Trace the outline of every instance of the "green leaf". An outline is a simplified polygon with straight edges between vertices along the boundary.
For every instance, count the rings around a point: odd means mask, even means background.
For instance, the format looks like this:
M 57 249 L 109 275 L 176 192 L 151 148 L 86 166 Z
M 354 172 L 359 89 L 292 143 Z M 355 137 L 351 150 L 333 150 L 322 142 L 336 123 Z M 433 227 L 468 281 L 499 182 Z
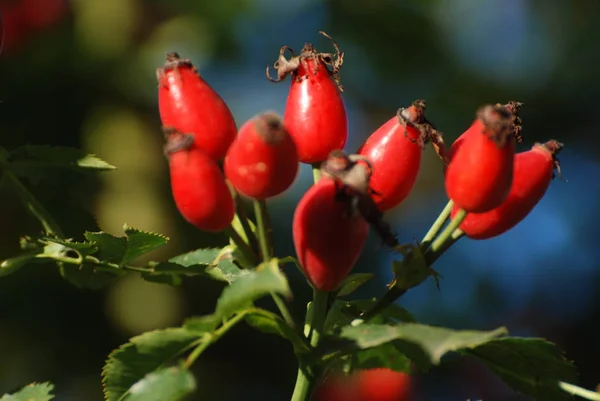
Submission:
M 307 352 L 310 350 L 301 339 L 297 333 L 282 319 L 278 316 L 265 310 L 261 310 L 256 312 L 251 312 L 245 315 L 245 320 L 247 324 L 261 332 L 268 334 L 275 334 L 290 341 L 292 344 L 296 353 Z
M 130 262 L 136 258 L 144 254 L 154 250 L 166 244 L 169 239 L 161 234 L 146 232 L 124 225 L 125 236 L 119 237 L 103 232 L 86 232 L 84 235 L 86 239 L 95 245 L 98 249 L 98 256 L 101 260 L 113 263 L 122 266 Z
M 275 293 L 283 295 L 287 297 L 291 296 L 291 291 L 287 280 L 285 276 L 279 269 L 277 259 L 272 259 L 269 263 L 260 265 L 256 270 L 250 272 L 246 275 L 239 277 L 228 287 L 224 289 L 217 303 L 215 315 L 221 318 L 226 318 L 238 311 L 247 308 L 255 300 L 271 293 Z
M 250 273 L 246 270 L 242 270 L 234 264 L 230 257 L 228 257 L 226 247 L 222 249 L 216 248 L 199 249 L 195 251 L 174 257 L 165 262 L 151 262 L 149 265 L 151 269 L 149 273 L 144 273 L 143 278 L 151 280 L 159 280 L 158 277 L 167 275 L 174 276 L 180 275 L 189 276 L 199 275 L 230 284 L 239 277 Z
M 373 298 L 371 299 L 365 299 L 349 301 L 345 301 L 339 299 L 334 302 L 327 316 L 325 324 L 325 332 L 330 332 L 342 326 L 350 324 L 354 320 L 358 318 L 361 314 L 376 304 L 377 300 Z M 404 322 L 415 322 L 414 317 L 407 310 L 400 306 L 395 304 L 391 304 L 385 309 L 375 318 L 371 320 L 371 323 L 396 323 L 397 321 Z
M 82 289 L 99 290 L 109 285 L 119 276 L 126 273 L 124 271 L 115 269 L 110 272 L 103 270 L 97 266 L 90 264 L 74 265 L 72 264 L 58 263 L 61 276 L 66 280 L 75 286 Z
M 51 401 L 54 397 L 53 393 L 54 385 L 48 382 L 43 383 L 33 383 L 26 386 L 21 389 L 17 392 L 12 394 L 6 394 L 0 398 L 0 401 Z
M 131 387 L 129 393 L 123 400 L 126 401 L 177 401 L 182 399 L 196 390 L 196 382 L 194 377 L 188 370 L 181 367 L 172 367 L 150 373 Z
M 410 372 L 410 360 L 391 343 L 387 343 L 376 347 L 358 351 L 352 358 L 352 369 L 363 369 L 386 368 L 399 372 Z
M 591 401 L 600 401 L 600 393 L 591 391 L 569 383 L 564 382 L 560 382 L 559 385 L 563 390 L 569 393 Z
M 337 294 L 337 297 L 344 297 L 352 293 L 373 278 L 375 275 L 371 273 L 355 273 L 357 274 L 352 274 L 347 277 L 342 284 Z
M 10 154 L 10 162 L 11 170 L 20 175 L 28 175 L 27 172 L 34 170 L 43 171 L 52 168 L 60 168 L 73 170 L 81 172 L 100 172 L 116 169 L 112 165 L 92 154 L 88 154 L 82 150 L 74 148 L 31 145 L 27 145 L 13 150 Z
M 202 316 L 196 316 L 189 318 L 184 322 L 183 327 L 187 330 L 201 336 L 205 333 L 214 331 L 218 327 L 221 322 L 221 319 L 219 319 L 213 315 L 206 315 Z
M 571 400 L 570 395 L 562 391 L 558 386 L 558 381 L 574 382 L 577 378 L 577 372 L 575 366 L 565 358 L 556 345 L 543 339 L 531 338 L 506 337 L 488 342 L 466 352 L 468 354 L 474 356 L 485 364 L 511 387 L 524 394 L 539 400 L 550 401 Z
M 396 325 L 378 324 L 363 324 L 355 327 L 347 326 L 342 328 L 339 338 L 351 341 L 355 348 L 364 349 L 375 347 L 396 340 L 402 340 L 419 345 L 428 355 L 433 364 L 439 364 L 441 357 L 448 352 L 477 347 L 497 337 L 507 333 L 506 329 L 502 327 L 491 331 L 458 331 L 444 328 L 413 323 L 401 323 Z
M 54 237 L 41 237 L 39 241 L 46 244 L 51 243 L 61 245 L 68 250 L 62 250 L 63 254 L 71 250 L 75 251 L 82 256 L 91 255 L 98 251 L 96 247 L 93 243 L 87 242 L 78 242 L 71 239 L 62 239 Z M 59 247 L 55 249 L 60 249 Z
M 197 265 L 213 265 L 218 257 L 222 250 L 219 248 L 203 248 L 183 254 L 174 257 L 169 259 L 169 262 L 186 267 Z
M 160 368 L 172 359 L 186 351 L 200 336 L 183 328 L 168 328 L 170 329 L 158 330 L 144 333 L 138 336 L 131 338 L 129 342 L 123 345 L 111 353 L 102 372 L 102 380 L 104 387 L 106 401 L 118 401 L 128 391 L 130 387 L 150 373 Z
M 161 234 L 143 231 L 124 225 L 123 229 L 128 240 L 128 245 L 126 253 L 123 257 L 122 264 L 126 264 L 144 254 L 152 251 L 166 244 L 170 239 Z

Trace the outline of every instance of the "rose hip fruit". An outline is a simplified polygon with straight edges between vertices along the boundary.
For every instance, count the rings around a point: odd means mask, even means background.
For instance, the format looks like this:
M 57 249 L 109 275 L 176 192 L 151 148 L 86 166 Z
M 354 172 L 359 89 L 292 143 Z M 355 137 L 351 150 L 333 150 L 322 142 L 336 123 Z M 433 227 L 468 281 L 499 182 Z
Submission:
M 348 136 L 347 118 L 346 111 L 340 92 L 338 73 L 343 63 L 343 54 L 336 43 L 332 40 L 336 53 L 332 55 L 328 53 L 318 53 L 312 44 L 306 43 L 298 57 L 288 46 L 281 47 L 279 59 L 273 66 L 277 71 L 277 79 L 271 78 L 267 66 L 267 77 L 274 82 L 278 82 L 284 79 L 288 75 L 292 75 L 292 81 L 286 104 L 284 116 L 284 124 L 294 139 L 298 150 L 299 160 L 304 163 L 318 163 L 326 160 L 330 152 L 344 147 Z M 287 60 L 284 55 L 286 50 L 290 50 L 292 58 Z M 319 32 L 330 39 L 327 34 Z
M 435 134 L 435 142 L 442 141 L 440 136 L 424 118 L 425 104 L 424 100 L 417 100 L 409 107 L 405 109 L 399 109 L 397 115 L 386 122 L 371 135 L 359 149 L 358 154 L 368 157 L 372 164 L 373 172 L 370 183 L 373 198 L 380 211 L 384 212 L 400 204 L 409 194 L 415 183 L 420 167 L 422 150 Z
M 331 291 L 337 288 L 349 273 L 355 264 L 361 252 L 368 235 L 369 225 L 360 214 L 349 215 L 348 211 L 349 207 L 346 201 L 337 199 L 338 189 L 336 180 L 328 177 L 323 177 L 304 194 L 296 208 L 293 220 L 293 239 L 298 259 L 307 278 L 316 289 L 323 291 Z
M 515 154 L 514 164 L 514 179 L 508 197 L 500 206 L 485 213 L 469 213 L 459 227 L 470 238 L 479 240 L 488 239 L 504 233 L 513 228 L 528 215 L 544 196 L 554 176 L 554 169 L 561 170 L 556 156 L 564 145 L 556 140 L 551 140 L 543 144 L 536 143 L 531 150 Z M 458 209 L 455 207 L 452 212 L 452 217 L 457 213 Z
M 297 175 L 299 164 L 296 146 L 292 138 L 286 130 L 280 117 L 270 111 L 254 117 L 241 127 L 236 138 L 228 150 L 224 164 L 225 175 L 238 192 L 246 196 L 257 199 L 264 199 L 278 195 L 287 189 L 293 182 Z
M 358 399 L 362 401 L 408 401 L 411 391 L 411 376 L 405 373 L 398 372 L 385 368 L 377 368 L 358 371 Z
M 218 232 L 228 227 L 233 219 L 235 211 L 234 200 L 223 175 L 216 162 L 206 155 L 199 149 L 192 146 L 193 137 L 188 137 L 176 132 L 170 132 L 165 147 L 165 151 L 169 158 L 170 175 L 172 192 L 175 203 L 179 211 L 186 220 L 201 230 L 209 232 Z
M 232 113 L 224 101 L 200 75 L 189 59 L 183 59 L 176 53 L 168 53 L 165 65 L 157 70 L 158 88 L 158 102 L 160 117 L 165 128 L 173 129 L 194 136 L 194 146 L 200 149 L 208 156 L 215 161 L 222 160 L 236 135 L 237 129 Z
M 515 138 L 520 132 L 520 121 L 517 116 L 520 103 L 510 103 L 506 105 L 487 105 L 479 109 L 477 117 L 468 130 L 455 141 L 450 149 L 445 174 L 445 186 L 448 197 L 453 200 L 455 205 L 469 213 L 482 213 L 499 206 L 507 197 L 511 187 L 513 176 L 513 165 L 515 149 Z

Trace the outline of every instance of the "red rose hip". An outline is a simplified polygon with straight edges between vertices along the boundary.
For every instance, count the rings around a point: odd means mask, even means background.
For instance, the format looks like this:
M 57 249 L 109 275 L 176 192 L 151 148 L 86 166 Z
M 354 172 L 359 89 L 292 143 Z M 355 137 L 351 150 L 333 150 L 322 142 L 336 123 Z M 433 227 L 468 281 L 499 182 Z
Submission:
M 379 210 L 383 212 L 393 208 L 402 202 L 409 194 L 415 183 L 419 171 L 423 147 L 436 135 L 435 142 L 442 141 L 440 136 L 424 118 L 425 102 L 417 99 L 409 108 L 398 110 L 398 114 L 379 127 L 365 142 L 359 149 L 358 154 L 365 156 L 371 161 L 373 171 L 370 182 L 372 196 Z
M 322 291 L 331 291 L 336 289 L 350 272 L 359 257 L 367 237 L 369 229 L 369 225 L 361 215 L 348 213 L 349 208 L 348 203 L 337 199 L 338 187 L 336 180 L 328 177 L 323 177 L 305 193 L 296 208 L 293 220 L 293 239 L 298 259 L 306 276 L 315 288 Z
M 194 139 L 194 146 L 202 150 L 207 156 L 216 161 L 222 160 L 235 137 L 237 129 L 234 119 L 226 103 L 200 75 L 189 59 L 183 59 L 176 53 L 169 53 L 164 67 L 157 69 L 159 114 L 165 128 L 176 130 L 180 132 L 193 135 Z
M 554 176 L 554 168 L 560 169 L 556 156 L 564 145 L 556 140 L 551 140 L 543 144 L 536 143 L 531 150 L 516 154 L 514 162 L 514 176 L 512 186 L 507 198 L 500 206 L 485 213 L 469 213 L 459 227 L 468 237 L 479 240 L 488 239 L 504 233 L 513 228 L 529 214 L 544 196 Z M 452 212 L 452 217 L 457 213 L 458 209 L 455 207 Z
M 358 399 L 362 401 L 409 401 L 411 390 L 411 376 L 406 373 L 397 372 L 387 368 L 373 368 L 375 369 L 360 370 L 358 373 Z
M 193 137 L 170 131 L 165 150 L 169 158 L 171 186 L 173 198 L 179 211 L 186 220 L 201 230 L 209 232 L 219 232 L 228 227 L 233 219 L 235 211 L 235 206 L 233 198 L 222 173 L 216 162 L 206 155 L 199 149 L 192 146 Z
M 280 117 L 270 111 L 259 115 L 246 122 L 240 129 L 236 138 L 228 150 L 224 164 L 225 175 L 238 192 L 246 196 L 260 200 L 275 196 L 286 190 L 296 178 L 299 166 L 296 145 L 284 126 Z
M 271 81 L 278 82 L 284 79 L 287 75 L 291 75 L 292 81 L 286 104 L 284 116 L 284 124 L 294 139 L 298 150 L 299 160 L 304 163 L 318 163 L 326 160 L 330 152 L 344 147 L 347 139 L 348 132 L 346 111 L 338 85 L 339 80 L 337 75 L 343 63 L 343 54 L 334 41 L 336 54 L 320 53 L 309 43 L 304 46 L 300 55 L 296 56 L 294 52 L 286 46 L 281 48 L 279 59 L 274 65 L 278 75 L 278 79 L 272 79 L 269 75 L 269 70 L 267 66 L 267 76 Z M 284 57 L 285 50 L 290 50 L 293 56 L 289 60 Z M 320 32 L 325 36 L 331 39 L 327 34 Z
M 516 103 L 509 103 L 508 105 L 484 106 L 478 112 L 477 118 L 466 132 L 455 141 L 450 149 L 445 174 L 445 187 L 448 196 L 458 208 L 462 208 L 469 213 L 482 213 L 499 206 L 507 197 L 511 187 L 513 176 L 513 166 L 515 147 L 515 138 L 520 132 L 520 121 L 516 114 L 520 105 Z

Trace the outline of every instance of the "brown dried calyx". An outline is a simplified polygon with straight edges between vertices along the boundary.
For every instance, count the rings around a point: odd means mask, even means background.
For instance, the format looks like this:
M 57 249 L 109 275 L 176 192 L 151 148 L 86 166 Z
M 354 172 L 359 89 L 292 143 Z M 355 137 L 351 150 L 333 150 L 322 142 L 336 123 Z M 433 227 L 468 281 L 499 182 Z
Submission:
M 495 105 L 486 105 L 480 108 L 477 113 L 477 117 L 482 121 L 486 128 L 484 133 L 500 147 L 504 147 L 512 136 L 519 144 L 523 139 L 521 134 L 522 128 L 522 121 L 518 114 L 523 104 L 515 101 L 511 101 L 504 105 L 499 103 Z
M 254 123 L 258 134 L 264 141 L 267 145 L 275 145 L 283 141 L 288 134 L 281 118 L 278 114 L 272 111 L 267 111 L 257 116 Z
M 157 80 L 160 81 L 164 76 L 167 71 L 175 71 L 179 68 L 188 68 L 197 75 L 199 70 L 193 64 L 191 60 L 187 58 L 183 58 L 176 52 L 168 52 L 165 57 L 165 63 L 163 67 L 157 68 L 156 73 Z
M 558 160 L 557 156 L 563 148 L 564 144 L 556 140 L 552 139 L 544 143 L 535 143 L 533 147 L 541 147 L 545 149 L 551 153 L 554 165 L 554 170 L 552 178 L 555 179 L 557 174 L 558 178 L 566 182 L 567 180 L 563 177 L 559 160 Z
M 194 142 L 194 136 L 190 134 L 183 133 L 179 131 L 173 127 L 162 127 L 163 132 L 165 137 L 165 143 L 163 147 L 163 152 L 167 158 L 172 154 L 181 151 L 185 150 L 189 150 L 193 146 Z
M 312 44 L 306 43 L 303 48 L 300 55 L 296 55 L 292 48 L 284 45 L 280 50 L 279 56 L 273 67 L 277 72 L 277 78 L 272 78 L 270 72 L 270 65 L 266 69 L 266 75 L 269 80 L 273 82 L 279 82 L 283 80 L 290 74 L 298 82 L 304 79 L 308 78 L 307 60 L 315 60 L 314 74 L 316 74 L 322 66 L 326 68 L 329 74 L 334 80 L 340 91 L 343 91 L 338 74 L 343 64 L 344 53 L 340 50 L 339 46 L 329 35 L 322 31 L 319 31 L 320 34 L 331 40 L 336 53 L 319 53 Z M 298 75 L 297 71 L 301 64 L 306 72 L 306 75 Z M 287 50 L 291 51 L 292 56 L 289 60 L 284 56 Z
M 446 156 L 446 151 L 443 139 L 443 133 L 435 128 L 434 124 L 425 117 L 426 101 L 420 99 L 415 101 L 407 108 L 399 108 L 397 112 L 397 117 L 402 125 L 406 128 L 408 126 L 416 128 L 420 134 L 418 138 L 416 139 L 410 137 L 406 129 L 405 130 L 405 136 L 423 149 L 428 143 L 432 143 L 433 147 L 440 158 L 445 162 Z
M 344 202 L 348 204 L 347 216 L 353 217 L 359 214 L 372 226 L 387 246 L 393 248 L 398 245 L 398 241 L 390 226 L 383 218 L 383 214 L 378 208 L 371 196 L 372 192 L 369 187 L 369 183 L 372 173 L 372 165 L 369 159 L 365 156 L 354 154 L 348 155 L 341 150 L 334 150 L 330 154 L 327 160 L 321 165 L 321 173 L 323 177 L 328 177 L 335 180 L 337 189 L 336 194 L 336 200 L 340 202 Z

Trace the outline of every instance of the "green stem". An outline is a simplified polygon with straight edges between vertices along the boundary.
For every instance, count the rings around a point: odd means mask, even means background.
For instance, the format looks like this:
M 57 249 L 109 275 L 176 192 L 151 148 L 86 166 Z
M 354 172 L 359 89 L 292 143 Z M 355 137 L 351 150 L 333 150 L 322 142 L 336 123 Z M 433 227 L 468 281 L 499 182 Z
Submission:
M 249 246 L 239 234 L 233 227 L 234 226 L 230 226 L 224 230 L 224 233 L 231 238 L 240 251 L 248 261 L 250 261 L 254 264 L 258 263 L 257 262 L 256 256 L 253 252 Z
M 301 363 L 298 369 L 296 382 L 294 390 L 291 401 L 304 401 L 308 400 L 309 393 L 310 389 L 310 378 L 306 369 L 305 365 Z
M 429 249 L 425 254 L 426 261 L 435 260 L 445 252 L 449 247 L 445 242 L 451 241 L 450 245 L 457 241 L 452 241 L 452 237 L 454 233 L 458 228 L 465 218 L 468 213 L 463 209 L 459 209 L 455 216 L 438 237 L 434 240 Z
M 236 215 L 239 220 L 242 227 L 248 240 L 248 242 L 253 252 L 258 252 L 258 245 L 255 233 L 253 232 L 251 227 L 249 223 L 249 220 L 247 212 L 239 195 L 236 195 L 237 211 Z
M 455 229 L 450 238 L 444 244 L 436 253 L 430 253 L 426 256 L 426 260 L 427 264 L 431 266 L 441 256 L 453 245 L 460 239 L 464 236 L 464 232 L 459 229 Z
M 313 299 L 307 311 L 305 335 L 310 338 L 310 344 L 313 348 L 318 346 L 322 333 L 327 311 L 328 292 L 313 289 Z M 310 372 L 309 367 L 302 361 L 300 361 L 292 401 L 304 401 L 308 400 L 314 383 L 314 372 Z
M 46 209 L 20 181 L 16 176 L 5 169 L 4 175 L 12 184 L 16 192 L 25 204 L 30 213 L 39 220 L 43 227 L 47 235 L 55 235 L 59 237 L 64 237 L 61 229 L 54 219 Z
M 268 233 L 269 229 L 268 222 L 268 213 L 265 200 L 254 200 L 254 208 L 257 225 L 258 238 L 263 262 L 266 263 L 271 260 L 271 248 L 272 248 Z M 295 322 L 284 300 L 276 293 L 272 292 L 271 295 L 285 322 L 293 328 L 297 327 Z
M 357 319 L 352 322 L 353 327 L 369 321 L 370 320 L 375 317 L 393 303 L 399 298 L 407 292 L 407 289 L 398 287 L 392 284 L 392 285 L 386 292 L 383 297 L 379 299 L 375 305 L 366 311 Z
M 254 209 L 257 226 L 258 235 L 261 254 L 262 260 L 266 262 L 270 259 L 270 248 L 268 242 L 268 237 L 266 223 L 266 204 L 264 201 L 254 200 Z
M 314 183 L 316 183 L 320 180 L 321 176 L 320 164 L 318 163 L 314 163 L 313 165 L 312 163 L 312 168 Z
M 244 318 L 244 316 L 249 312 L 245 311 L 238 314 L 226 322 L 218 329 L 207 339 L 203 338 L 201 343 L 193 350 L 187 358 L 185 362 L 186 369 L 191 367 L 191 366 L 204 351 L 211 345 L 217 341 L 229 330 Z
M 438 234 L 442 228 L 449 218 L 453 207 L 453 202 L 451 199 L 446 205 L 425 236 L 421 242 L 421 251 L 424 252 L 428 249 L 431 243 Z

